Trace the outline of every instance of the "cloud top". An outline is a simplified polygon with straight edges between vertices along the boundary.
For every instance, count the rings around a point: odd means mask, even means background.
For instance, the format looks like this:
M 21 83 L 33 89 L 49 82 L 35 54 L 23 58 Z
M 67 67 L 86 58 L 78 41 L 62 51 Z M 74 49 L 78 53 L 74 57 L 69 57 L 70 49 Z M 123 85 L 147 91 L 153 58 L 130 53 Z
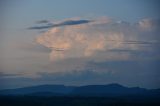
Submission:
M 86 19 L 74 20 L 74 21 L 70 19 L 60 22 L 51 26 L 54 27 L 50 29 L 46 32 L 40 36 L 37 37 L 36 42 L 46 47 L 51 49 L 50 58 L 53 61 L 70 58 L 90 58 L 94 60 L 98 58 L 101 60 L 100 57 L 104 59 L 108 59 L 110 57 L 118 57 L 116 58 L 122 57 L 126 59 L 131 54 L 126 54 L 126 56 L 123 56 L 112 53 L 113 54 L 108 55 L 108 52 L 114 50 L 121 50 L 119 49 L 126 50 L 130 50 L 143 51 L 148 50 L 145 45 L 152 45 L 157 43 L 158 41 L 154 39 L 154 37 L 150 34 L 144 36 L 145 33 L 146 35 L 146 31 L 142 30 L 141 29 L 141 28 L 146 29 L 151 29 L 147 31 L 153 32 L 155 31 L 151 28 L 154 27 L 158 27 L 153 24 L 153 20 L 145 20 L 145 19 L 138 22 L 137 23 L 139 24 L 131 24 L 127 22 L 120 21 L 116 21 L 106 17 L 99 17 L 101 18 L 94 19 L 94 21 Z

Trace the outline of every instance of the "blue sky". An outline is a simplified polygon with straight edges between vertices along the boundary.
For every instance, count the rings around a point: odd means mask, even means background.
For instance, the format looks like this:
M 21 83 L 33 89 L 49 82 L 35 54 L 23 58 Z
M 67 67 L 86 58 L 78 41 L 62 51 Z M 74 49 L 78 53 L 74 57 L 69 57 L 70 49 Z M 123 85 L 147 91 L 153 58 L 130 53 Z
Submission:
M 3 16 L 0 21 L 2 29 L 0 40 L 0 82 L 2 82 L 1 89 L 6 88 L 12 88 L 24 86 L 43 84 L 58 84 L 75 85 L 98 84 L 119 83 L 128 86 L 137 86 L 151 88 L 155 88 L 160 87 L 158 83 L 160 82 L 159 75 L 159 43 L 160 25 L 159 4 L 159 0 L 67 0 L 69 1 L 61 0 L 23 0 L 5 1 L 5 0 L 1 2 L 2 8 L 0 12 Z M 39 26 L 43 29 L 35 29 Z M 46 26 L 50 26 L 45 29 L 42 28 Z
M 160 16 L 157 16 L 158 12 L 158 0 L 140 0 L 142 1 L 136 0 L 111 0 L 103 0 L 99 1 L 95 0 L 90 1 L 88 0 L 80 0 L 82 1 L 76 0 L 70 0 L 67 2 L 63 0 L 46 0 L 48 1 L 40 0 L 36 1 L 38 0 L 33 1 L 33 0 L 26 1 L 22 0 L 23 1 L 15 0 L 17 1 L 12 1 L 5 3 L 4 3 L 6 7 L 6 13 L 8 11 L 7 15 L 10 20 L 16 22 L 24 24 L 30 23 L 33 21 L 45 19 L 61 19 L 79 16 L 106 16 L 114 17 L 115 19 L 129 21 L 136 21 L 143 18 L 150 17 L 157 18 Z M 13 19 L 10 19 L 9 16 L 12 16 Z M 26 20 L 25 23 L 21 21 Z

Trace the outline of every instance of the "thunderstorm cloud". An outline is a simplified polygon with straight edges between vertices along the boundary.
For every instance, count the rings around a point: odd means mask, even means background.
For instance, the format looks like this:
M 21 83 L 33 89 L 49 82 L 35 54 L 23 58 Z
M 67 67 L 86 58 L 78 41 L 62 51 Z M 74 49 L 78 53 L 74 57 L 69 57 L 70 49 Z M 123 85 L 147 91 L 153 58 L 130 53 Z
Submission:
M 71 58 L 88 58 L 92 60 L 98 61 L 102 61 L 116 59 L 120 59 L 125 60 L 131 58 L 131 52 L 129 52 L 125 54 L 111 53 L 107 53 L 109 52 L 118 50 L 135 51 L 142 51 L 146 52 L 151 51 L 152 47 L 156 45 L 159 45 L 159 41 L 156 39 L 155 35 L 152 35 L 152 33 L 157 33 L 159 29 L 160 24 L 157 24 L 158 20 L 146 19 L 140 20 L 139 22 L 135 23 L 130 23 L 123 21 L 116 21 L 111 19 L 107 17 L 102 17 L 94 19 L 94 21 L 87 19 L 83 19 L 71 21 L 71 19 L 66 20 L 58 23 L 57 26 L 50 29 L 41 35 L 37 37 L 36 42 L 46 47 L 51 49 L 50 56 L 50 60 L 54 61 Z

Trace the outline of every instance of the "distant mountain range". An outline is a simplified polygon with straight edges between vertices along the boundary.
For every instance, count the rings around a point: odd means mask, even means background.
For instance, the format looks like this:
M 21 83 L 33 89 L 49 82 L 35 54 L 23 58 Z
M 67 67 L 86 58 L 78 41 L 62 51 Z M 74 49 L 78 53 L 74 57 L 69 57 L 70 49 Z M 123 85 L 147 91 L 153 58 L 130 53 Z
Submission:
M 160 97 L 160 89 L 148 89 L 136 87 L 125 87 L 121 85 L 117 84 L 109 84 L 107 85 L 96 85 L 78 86 L 73 86 L 55 85 L 43 85 L 27 87 L 14 89 L 10 89 L 0 90 L 0 95 L 3 96 L 20 96 L 24 95 L 31 96 L 77 96 L 94 97 L 110 97 L 133 96 L 137 97 L 138 96 L 147 96 Z

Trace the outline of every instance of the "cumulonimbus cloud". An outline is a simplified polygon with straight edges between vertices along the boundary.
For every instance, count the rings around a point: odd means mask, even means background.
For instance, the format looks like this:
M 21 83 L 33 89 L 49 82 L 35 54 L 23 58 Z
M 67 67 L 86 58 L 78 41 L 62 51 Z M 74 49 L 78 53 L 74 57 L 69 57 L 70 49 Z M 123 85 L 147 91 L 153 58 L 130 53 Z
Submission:
M 50 29 L 43 34 L 37 37 L 36 42 L 46 47 L 51 49 L 50 58 L 53 61 L 69 58 L 88 58 L 97 59 L 97 56 L 102 55 L 103 55 L 103 59 L 107 59 L 108 57 L 107 53 L 108 51 L 124 49 L 127 50 L 149 50 L 143 45 L 149 45 L 156 44 L 158 41 L 150 34 L 156 30 L 151 28 L 158 26 L 154 25 L 154 24 L 153 20 L 142 20 L 136 23 L 137 24 L 133 24 L 126 22 L 120 21 L 116 21 L 106 17 L 102 17 L 104 18 L 98 18 L 93 21 L 88 20 L 78 20 L 74 21 L 69 19 L 68 21 L 66 20 L 55 25 L 59 27 L 54 27 Z M 118 57 L 116 52 L 112 57 Z M 148 35 L 146 34 L 147 32 L 145 31 L 149 31 Z M 128 54 L 127 56 L 126 58 L 128 58 Z M 123 55 L 122 57 L 125 58 Z

